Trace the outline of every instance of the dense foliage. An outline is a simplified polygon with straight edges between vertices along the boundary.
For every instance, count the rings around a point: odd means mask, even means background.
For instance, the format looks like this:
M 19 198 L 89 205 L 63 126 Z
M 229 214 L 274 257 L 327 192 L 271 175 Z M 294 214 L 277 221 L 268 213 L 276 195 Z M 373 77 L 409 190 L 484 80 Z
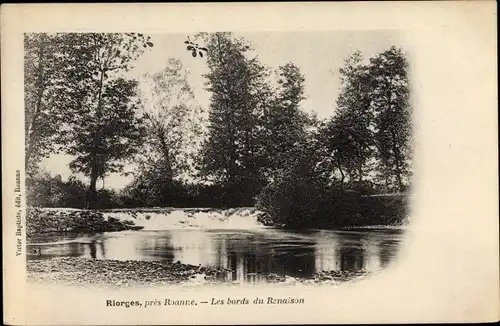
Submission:
M 123 74 L 145 49 L 154 46 L 143 34 L 77 34 L 27 34 L 25 41 L 26 162 L 28 170 L 29 203 L 36 206 L 92 207 L 97 208 L 150 206 L 219 207 L 256 206 L 265 213 L 266 223 L 295 228 L 328 227 L 401 223 L 407 215 L 405 201 L 391 201 L 369 195 L 407 191 L 411 181 L 411 109 L 407 59 L 402 50 L 393 47 L 366 60 L 358 51 L 348 57 L 340 70 L 341 84 L 340 95 L 332 100 L 331 117 L 321 121 L 302 108 L 307 81 L 297 64 L 286 62 L 275 70 L 262 64 L 249 42 L 230 33 L 200 34 L 185 42 L 194 59 L 206 61 L 208 72 L 205 76 L 206 88 L 211 95 L 208 107 L 208 120 L 203 122 L 201 108 L 195 104 L 193 92 L 188 82 L 188 73 L 179 59 L 172 58 L 155 73 L 146 74 L 140 81 L 125 78 Z M 40 158 L 58 151 L 72 155 L 71 169 L 89 177 L 89 184 L 72 177 L 66 181 L 36 171 Z M 122 190 L 97 189 L 96 181 L 120 170 L 129 162 L 135 162 L 134 180 Z
M 27 137 L 26 166 L 30 171 L 33 163 L 54 146 L 75 158 L 70 164 L 71 171 L 83 173 L 90 178 L 89 189 L 87 193 L 87 206 L 93 206 L 96 201 L 96 183 L 98 178 L 103 178 L 109 173 L 121 171 L 125 161 L 138 151 L 141 142 L 143 126 L 140 117 L 136 114 L 138 105 L 136 97 L 137 81 L 124 79 L 122 73 L 130 68 L 131 64 L 146 48 L 154 45 L 141 34 L 125 33 L 62 33 L 52 35 L 42 34 L 25 34 L 25 66 L 29 69 L 25 74 L 26 85 L 25 96 L 27 117 L 26 122 Z

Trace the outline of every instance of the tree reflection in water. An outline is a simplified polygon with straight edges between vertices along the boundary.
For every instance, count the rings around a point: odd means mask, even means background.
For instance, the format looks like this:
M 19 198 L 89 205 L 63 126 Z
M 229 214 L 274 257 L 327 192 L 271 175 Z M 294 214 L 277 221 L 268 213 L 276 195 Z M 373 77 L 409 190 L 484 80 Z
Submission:
M 97 241 L 96 240 L 92 240 L 89 244 L 90 252 L 90 257 L 95 259 L 96 257 L 97 250 L 96 245 Z
M 81 243 L 73 242 L 74 243 L 69 243 L 68 247 L 69 251 L 70 252 L 68 256 L 73 257 L 77 257 L 81 256 L 84 251 L 83 245 Z
M 270 275 L 309 278 L 315 273 L 324 271 L 347 272 L 371 272 L 387 266 L 396 254 L 402 237 L 401 233 L 380 230 L 375 232 L 363 231 L 317 231 L 306 233 L 286 232 L 279 230 L 262 230 L 258 231 L 238 230 L 199 230 L 188 230 L 143 231 L 139 232 L 106 234 L 80 238 L 67 243 L 43 246 L 40 256 L 34 254 L 30 255 L 30 259 L 40 259 L 60 256 L 83 257 L 96 259 L 143 260 L 163 260 L 230 270 L 220 273 L 219 279 L 233 282 L 250 283 L 261 282 L 267 279 Z
M 379 247 L 379 255 L 380 259 L 381 267 L 386 267 L 390 264 L 393 259 L 393 258 L 397 253 L 399 249 L 399 242 L 391 239 L 392 240 L 384 240 L 380 242 Z

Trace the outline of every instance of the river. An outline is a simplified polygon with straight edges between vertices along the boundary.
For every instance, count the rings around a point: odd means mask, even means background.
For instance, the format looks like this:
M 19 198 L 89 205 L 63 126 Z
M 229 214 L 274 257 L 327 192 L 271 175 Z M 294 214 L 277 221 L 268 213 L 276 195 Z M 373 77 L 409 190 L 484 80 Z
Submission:
M 303 277 L 307 278 L 320 271 L 361 272 L 374 272 L 382 269 L 395 260 L 403 237 L 403 230 L 381 228 L 331 231 L 315 230 L 300 232 L 269 228 L 255 229 L 174 229 L 113 232 L 92 235 L 78 234 L 59 236 L 45 236 L 32 239 L 37 245 L 28 247 L 28 259 L 44 259 L 58 257 L 73 257 L 121 260 L 163 260 L 187 264 L 230 269 L 227 276 L 230 281 L 253 282 L 261 275 L 271 273 L 281 276 Z

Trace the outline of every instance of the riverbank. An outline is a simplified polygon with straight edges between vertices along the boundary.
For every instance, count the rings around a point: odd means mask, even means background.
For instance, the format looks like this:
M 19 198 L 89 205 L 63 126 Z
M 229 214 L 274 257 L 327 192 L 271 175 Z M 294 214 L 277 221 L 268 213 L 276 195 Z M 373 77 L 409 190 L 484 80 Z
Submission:
M 164 285 L 183 285 L 192 286 L 210 284 L 241 284 L 240 280 L 232 280 L 233 271 L 228 269 L 216 269 L 207 267 L 161 261 L 130 261 L 106 260 L 67 257 L 38 260 L 27 260 L 27 272 L 28 280 L 32 282 L 51 283 L 70 285 L 93 285 L 117 287 L 138 287 Z M 309 278 L 295 278 L 287 276 L 279 276 L 275 274 L 259 275 L 253 278 L 254 282 L 259 283 L 281 284 L 324 285 L 328 284 L 333 285 L 355 280 L 368 275 L 365 271 L 352 272 L 330 271 L 322 271 L 314 274 Z
M 295 228 L 279 223 L 268 214 L 255 207 L 245 207 L 224 209 L 216 208 L 175 208 L 169 207 L 112 209 L 87 210 L 68 208 L 39 208 L 29 207 L 27 213 L 27 234 L 28 242 L 35 243 L 37 237 L 48 235 L 71 234 L 79 233 L 94 234 L 104 232 L 112 232 L 130 230 L 201 229 L 211 228 L 220 229 L 254 229 L 267 227 L 289 229 L 319 229 L 315 222 L 307 226 Z M 358 215 L 352 215 L 353 223 L 342 223 L 336 224 L 340 217 L 329 218 L 331 225 L 324 225 L 323 229 L 329 230 L 333 229 L 384 228 L 404 228 L 408 223 L 408 219 L 389 223 L 377 223 L 380 216 L 360 223 Z
M 48 208 L 28 207 L 26 218 L 26 235 L 29 243 L 35 237 L 51 234 L 74 233 L 88 233 L 111 232 L 130 230 L 139 230 L 144 228 L 136 225 L 132 220 L 121 220 L 111 217 L 105 216 L 102 212 L 96 211 L 75 209 L 63 208 Z

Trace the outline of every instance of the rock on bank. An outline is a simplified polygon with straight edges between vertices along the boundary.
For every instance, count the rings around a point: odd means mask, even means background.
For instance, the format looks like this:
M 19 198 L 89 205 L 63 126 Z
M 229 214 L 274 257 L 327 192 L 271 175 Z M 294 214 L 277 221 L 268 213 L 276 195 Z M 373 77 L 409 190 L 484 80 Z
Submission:
M 79 232 L 86 233 L 110 232 L 117 231 L 141 229 L 142 227 L 136 226 L 133 221 L 121 221 L 113 217 L 105 216 L 102 212 L 90 210 L 86 210 L 62 208 L 46 208 L 28 207 L 26 219 L 26 231 L 28 239 L 32 237 L 46 234 Z

